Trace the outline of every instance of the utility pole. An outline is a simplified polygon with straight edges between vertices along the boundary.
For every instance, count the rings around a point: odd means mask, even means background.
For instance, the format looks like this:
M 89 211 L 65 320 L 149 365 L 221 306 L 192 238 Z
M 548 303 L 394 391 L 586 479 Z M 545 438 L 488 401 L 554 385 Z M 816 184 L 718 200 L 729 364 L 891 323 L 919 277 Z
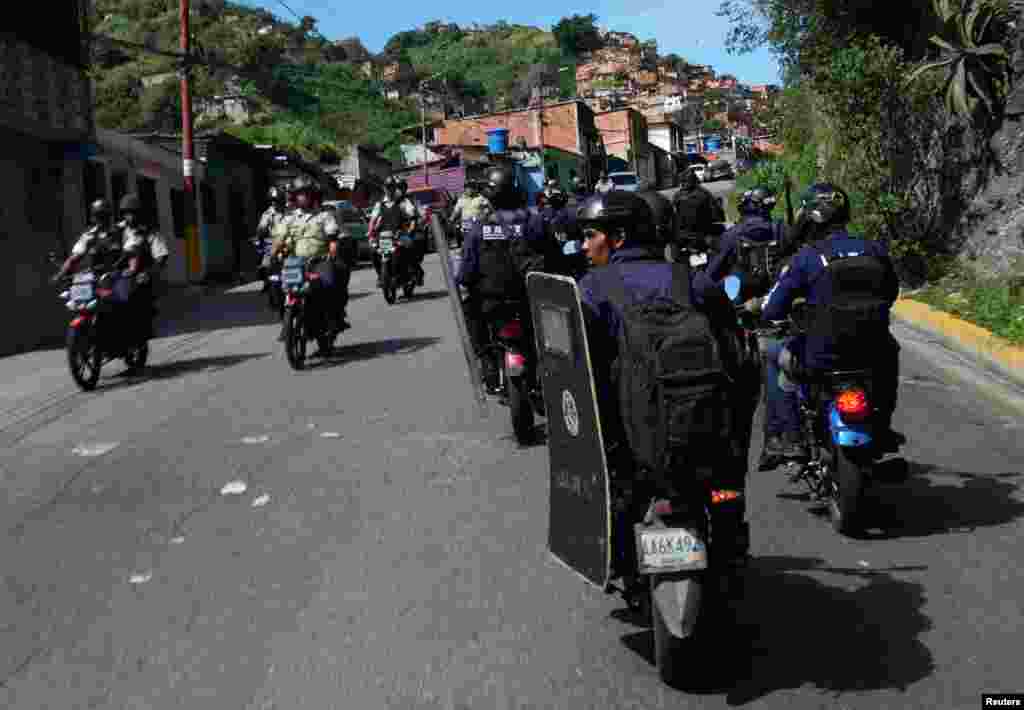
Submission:
M 421 141 L 422 145 L 423 164 L 424 186 L 429 185 L 428 163 L 429 164 L 427 149 L 426 126 L 426 104 L 425 85 L 421 83 L 420 92 L 422 131 Z
M 189 256 L 191 262 L 189 271 L 199 272 L 198 243 L 197 220 L 191 219 L 195 215 L 196 201 L 194 179 L 194 171 L 195 167 L 192 116 L 192 103 L 190 77 L 192 65 L 190 51 L 190 0 L 180 0 L 180 49 L 184 55 L 180 72 L 181 82 L 182 126 L 182 146 L 184 185 L 184 205 L 183 214 L 187 248 L 191 246 Z

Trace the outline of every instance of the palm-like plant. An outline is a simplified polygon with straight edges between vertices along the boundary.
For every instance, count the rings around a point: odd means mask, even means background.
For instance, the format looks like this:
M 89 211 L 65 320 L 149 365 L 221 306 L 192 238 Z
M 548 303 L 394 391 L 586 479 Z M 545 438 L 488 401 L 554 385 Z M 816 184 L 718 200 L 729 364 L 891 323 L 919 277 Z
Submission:
M 934 34 L 929 40 L 941 50 L 941 58 L 921 65 L 908 75 L 907 81 L 911 83 L 927 72 L 943 70 L 945 81 L 945 95 L 949 111 L 971 118 L 980 102 L 990 114 L 994 114 L 1003 94 L 1003 85 L 1007 70 L 1008 55 L 1004 47 L 998 41 L 988 41 L 993 19 L 999 16 L 1005 3 L 994 0 L 933 0 L 933 7 L 942 24 L 944 38 Z

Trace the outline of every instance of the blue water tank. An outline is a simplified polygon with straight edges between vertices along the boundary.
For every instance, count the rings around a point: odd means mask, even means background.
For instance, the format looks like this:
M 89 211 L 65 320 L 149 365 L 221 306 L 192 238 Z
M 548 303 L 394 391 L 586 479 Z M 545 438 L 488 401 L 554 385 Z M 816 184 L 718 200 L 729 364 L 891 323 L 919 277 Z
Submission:
M 504 128 L 490 129 L 486 132 L 488 137 L 488 152 L 494 154 L 503 154 L 507 152 L 509 130 Z
M 706 151 L 711 152 L 715 152 L 721 149 L 721 139 L 716 136 L 714 137 L 709 137 L 705 139 L 705 147 Z

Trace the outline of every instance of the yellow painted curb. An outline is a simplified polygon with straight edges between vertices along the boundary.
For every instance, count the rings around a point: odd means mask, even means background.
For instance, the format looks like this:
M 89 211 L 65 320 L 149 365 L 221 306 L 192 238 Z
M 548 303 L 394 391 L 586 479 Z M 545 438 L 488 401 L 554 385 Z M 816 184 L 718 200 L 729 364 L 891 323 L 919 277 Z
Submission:
M 943 336 L 969 353 L 982 357 L 1001 370 L 1008 376 L 1019 382 L 1024 382 L 1024 348 L 1014 346 L 985 329 L 912 299 L 901 298 L 894 304 L 893 315 L 912 324 L 922 326 Z

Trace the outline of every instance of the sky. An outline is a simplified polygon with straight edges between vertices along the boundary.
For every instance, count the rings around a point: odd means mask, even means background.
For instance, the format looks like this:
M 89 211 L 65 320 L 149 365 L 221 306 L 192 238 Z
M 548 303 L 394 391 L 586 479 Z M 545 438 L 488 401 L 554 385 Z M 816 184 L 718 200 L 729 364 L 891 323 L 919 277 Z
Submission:
M 766 48 L 747 55 L 730 55 L 723 46 L 729 22 L 715 15 L 721 0 L 593 0 L 589 2 L 540 0 L 516 0 L 507 4 L 496 3 L 483 5 L 477 0 L 444 0 L 434 3 L 417 0 L 385 0 L 381 3 L 346 0 L 242 0 L 242 4 L 263 7 L 284 20 L 297 20 L 285 6 L 301 16 L 310 15 L 318 19 L 318 30 L 329 40 L 358 36 L 370 52 L 379 52 L 389 37 L 400 31 L 414 29 L 434 19 L 466 26 L 473 23 L 488 24 L 503 20 L 513 23 L 549 28 L 564 16 L 594 14 L 598 16 L 598 24 L 612 30 L 631 32 L 641 40 L 656 39 L 661 55 L 676 53 L 695 64 L 711 64 L 719 75 L 730 73 L 746 84 L 781 83 L 777 61 Z

